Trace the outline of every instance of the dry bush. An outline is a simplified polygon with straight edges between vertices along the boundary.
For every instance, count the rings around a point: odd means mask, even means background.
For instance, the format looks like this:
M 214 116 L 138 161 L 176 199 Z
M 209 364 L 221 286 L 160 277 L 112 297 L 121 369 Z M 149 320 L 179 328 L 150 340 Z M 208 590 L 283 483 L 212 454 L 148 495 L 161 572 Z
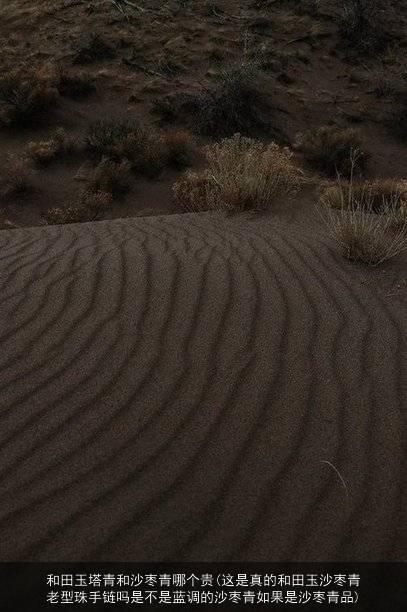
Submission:
M 377 198 L 374 191 L 368 183 L 364 189 L 359 186 L 355 191 L 354 186 L 353 175 L 347 185 L 338 181 L 339 196 L 341 200 L 341 207 L 337 209 L 331 207 L 332 198 L 322 199 L 324 203 L 322 217 L 331 234 L 341 247 L 345 258 L 371 266 L 376 266 L 390 259 L 407 250 L 407 210 L 406 203 L 401 192 L 395 192 L 389 195 L 382 194 L 382 204 L 380 210 L 377 209 Z M 336 204 L 337 193 L 333 202 Z
M 302 152 L 305 159 L 314 169 L 324 172 L 331 176 L 336 176 L 339 172 L 340 176 L 349 177 L 352 171 L 351 162 L 351 155 L 352 151 L 359 151 L 354 170 L 360 172 L 364 170 L 368 157 L 367 153 L 363 150 L 363 146 L 361 138 L 358 132 L 353 128 L 346 128 L 342 129 L 336 126 L 323 126 L 314 131 L 309 131 L 305 133 L 298 135 L 294 147 Z
M 2 166 L 0 173 L 0 195 L 4 197 L 13 197 L 27 193 L 33 190 L 34 186 L 35 173 L 29 162 L 26 158 L 19 155 L 10 155 Z
M 28 145 L 28 154 L 38 165 L 47 165 L 56 159 L 60 157 L 77 153 L 81 151 L 82 145 L 79 138 L 73 135 L 67 134 L 64 129 L 60 128 L 47 140 L 36 142 L 30 142 Z
M 383 51 L 391 39 L 385 27 L 385 20 L 386 12 L 389 8 L 387 0 L 340 0 L 339 4 L 338 17 L 339 34 L 343 42 L 347 44 L 347 49 L 352 52 L 356 51 L 360 54 L 371 55 Z
M 132 170 L 141 174 L 152 177 L 157 175 L 163 168 L 166 162 L 166 152 L 164 142 L 160 135 L 153 130 L 144 129 L 139 123 L 132 121 L 125 122 L 99 122 L 91 126 L 87 138 L 87 147 L 101 158 L 105 157 L 116 161 L 127 160 L 131 165 Z
M 123 194 L 129 190 L 129 182 L 130 164 L 126 161 L 117 162 L 107 159 L 103 159 L 92 172 L 89 178 L 89 190 L 96 193 L 100 193 L 101 192 L 111 194 L 112 197 L 117 197 Z
M 105 212 L 110 208 L 112 202 L 112 198 L 111 194 L 101 191 L 97 192 L 85 191 L 81 196 L 78 203 L 69 206 L 65 208 L 59 207 L 52 208 L 44 213 L 44 218 L 47 223 L 52 225 L 59 224 L 77 223 L 96 220 Z
M 198 212 L 209 208 L 209 196 L 212 184 L 207 172 L 195 172 L 189 171 L 173 185 L 173 190 L 174 200 L 177 206 L 182 210 L 186 212 Z
M 293 195 L 305 180 L 302 171 L 294 164 L 292 152 L 273 143 L 267 144 L 237 134 L 230 138 L 206 147 L 205 151 L 208 164 L 208 168 L 200 174 L 188 173 L 184 179 L 174 185 L 174 194 L 176 202 L 184 209 L 188 209 L 195 205 L 207 210 L 214 209 L 236 212 L 251 210 L 267 210 L 277 197 L 288 197 Z
M 43 73 L 36 71 L 16 70 L 1 75 L 0 80 L 0 122 L 4 125 L 17 125 L 28 126 L 41 120 L 48 111 L 55 105 L 57 98 L 57 93 L 51 80 Z

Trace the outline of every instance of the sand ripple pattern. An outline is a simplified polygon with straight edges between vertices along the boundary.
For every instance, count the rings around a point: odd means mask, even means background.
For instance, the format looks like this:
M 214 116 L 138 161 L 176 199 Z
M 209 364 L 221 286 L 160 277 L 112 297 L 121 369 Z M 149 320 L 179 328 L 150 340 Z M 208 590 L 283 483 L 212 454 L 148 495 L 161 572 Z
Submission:
M 242 220 L 182 215 L 0 232 L 0 498 L 0 560 L 344 560 L 407 559 L 406 318 L 369 285 L 362 284 L 326 241 L 269 220 Z

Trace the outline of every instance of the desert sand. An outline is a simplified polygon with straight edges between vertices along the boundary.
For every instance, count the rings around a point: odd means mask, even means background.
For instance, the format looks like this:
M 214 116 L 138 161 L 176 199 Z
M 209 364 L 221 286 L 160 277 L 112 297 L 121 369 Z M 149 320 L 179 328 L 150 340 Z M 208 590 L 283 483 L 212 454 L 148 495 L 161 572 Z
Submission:
M 125 560 L 150 561 L 407 560 L 406 417 L 407 366 L 405 305 L 398 293 L 406 260 L 390 263 L 381 272 L 347 263 L 323 232 L 311 231 L 307 226 L 263 217 L 243 218 L 209 214 L 186 214 L 23 229 L 0 232 L 1 319 L 0 552 L 1 560 Z

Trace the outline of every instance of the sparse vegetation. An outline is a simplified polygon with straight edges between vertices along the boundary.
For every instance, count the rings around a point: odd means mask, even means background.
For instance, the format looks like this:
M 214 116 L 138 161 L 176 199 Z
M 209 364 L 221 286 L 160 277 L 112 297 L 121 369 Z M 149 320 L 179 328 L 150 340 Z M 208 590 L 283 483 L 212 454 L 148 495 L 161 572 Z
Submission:
M 202 174 L 188 173 L 183 180 L 175 184 L 173 189 L 176 203 L 185 210 L 190 210 L 196 197 L 195 206 L 210 210 L 224 210 L 232 212 L 241 212 L 251 210 L 267 210 L 276 198 L 281 196 L 288 197 L 294 194 L 304 180 L 304 175 L 294 162 L 292 152 L 273 143 L 267 144 L 236 134 L 231 138 L 222 140 L 220 143 L 208 146 L 205 151 L 208 167 Z
M 335 176 L 339 174 L 344 177 L 349 177 L 352 171 L 351 158 L 352 151 L 358 151 L 358 155 L 355 162 L 356 166 L 352 170 L 361 173 L 364 169 L 367 162 L 368 156 L 363 146 L 362 140 L 358 132 L 353 128 L 348 128 L 342 129 L 335 126 L 324 126 L 314 131 L 309 131 L 299 135 L 298 136 L 295 143 L 295 148 L 302 152 L 305 159 L 314 169 L 325 173 L 330 176 Z

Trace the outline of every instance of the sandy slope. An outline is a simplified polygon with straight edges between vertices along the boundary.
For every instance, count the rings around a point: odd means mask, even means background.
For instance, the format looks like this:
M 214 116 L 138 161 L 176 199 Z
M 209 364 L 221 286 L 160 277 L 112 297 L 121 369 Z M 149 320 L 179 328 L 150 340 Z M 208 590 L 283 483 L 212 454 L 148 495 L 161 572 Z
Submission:
M 265 560 L 406 559 L 406 326 L 404 311 L 346 262 L 322 239 L 266 219 L 247 221 L 186 215 L 23 230 L 0 233 L 1 320 L 0 439 L 0 559 L 59 560 Z M 347 491 L 333 467 L 324 461 L 330 461 L 342 474 Z

